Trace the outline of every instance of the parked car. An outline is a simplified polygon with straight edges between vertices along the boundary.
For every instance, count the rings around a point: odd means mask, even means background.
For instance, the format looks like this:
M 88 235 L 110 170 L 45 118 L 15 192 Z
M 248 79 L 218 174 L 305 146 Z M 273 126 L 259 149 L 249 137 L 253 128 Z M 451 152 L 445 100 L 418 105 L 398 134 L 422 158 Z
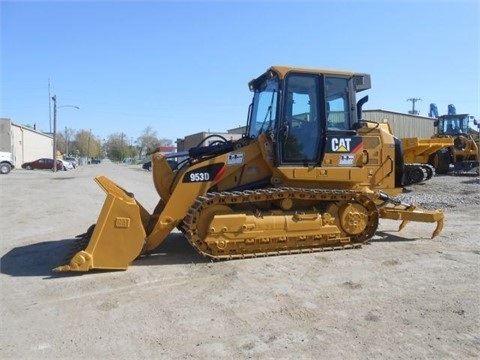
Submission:
M 93 158 L 91 160 L 91 164 L 99 164 L 101 163 L 101 159 Z
M 152 165 L 151 161 L 149 161 L 145 162 L 142 166 L 142 170 L 143 169 L 150 171 L 152 167 Z
M 72 163 L 68 161 L 64 160 L 61 160 L 63 164 L 63 169 L 66 170 L 70 170 L 74 169 L 74 167 Z
M 30 162 L 23 163 L 21 167 L 28 170 L 41 169 L 45 169 L 52 170 L 53 168 L 53 159 L 49 158 L 41 158 L 34 161 Z M 64 165 L 63 161 L 58 159 L 56 161 L 57 170 L 67 170 Z
M 64 157 L 64 160 L 67 161 L 72 164 L 73 168 L 76 168 L 78 165 L 78 160 L 76 158 L 72 157 Z
M 13 156 L 11 152 L 0 152 L 0 174 L 8 174 L 14 167 Z
M 146 170 L 151 171 L 152 167 L 152 165 L 151 161 L 146 161 L 142 166 L 142 168 Z M 176 169 L 178 165 L 178 162 L 173 160 L 167 160 L 168 163 L 172 169 Z

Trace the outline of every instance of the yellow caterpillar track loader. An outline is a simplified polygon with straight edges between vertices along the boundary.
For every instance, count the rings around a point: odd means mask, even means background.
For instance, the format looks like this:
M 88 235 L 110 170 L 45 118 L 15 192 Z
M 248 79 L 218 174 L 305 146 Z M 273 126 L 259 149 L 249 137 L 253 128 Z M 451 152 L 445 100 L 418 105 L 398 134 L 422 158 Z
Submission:
M 156 249 L 175 228 L 180 229 L 194 248 L 204 255 L 214 259 L 229 259 L 298 253 L 358 247 L 374 235 L 380 218 L 401 220 L 400 229 L 409 221 L 437 223 L 432 238 L 442 230 L 444 216 L 442 210 L 425 211 L 392 198 L 402 191 L 404 172 L 402 145 L 383 125 L 360 120 L 361 108 L 367 97 L 356 102 L 356 93 L 370 88 L 370 75 L 342 71 L 274 66 L 248 84 L 254 97 L 250 106 L 245 134 L 239 141 L 229 141 L 220 137 L 208 146 L 194 147 L 184 153 L 169 154 L 153 153 L 152 158 L 153 183 L 161 199 L 151 215 L 129 192 L 104 177 L 95 179 L 108 195 L 96 224 L 80 237 L 68 259 L 55 271 L 87 271 L 91 269 L 126 269 L 133 260 Z M 175 168 L 170 167 L 168 159 L 184 157 Z

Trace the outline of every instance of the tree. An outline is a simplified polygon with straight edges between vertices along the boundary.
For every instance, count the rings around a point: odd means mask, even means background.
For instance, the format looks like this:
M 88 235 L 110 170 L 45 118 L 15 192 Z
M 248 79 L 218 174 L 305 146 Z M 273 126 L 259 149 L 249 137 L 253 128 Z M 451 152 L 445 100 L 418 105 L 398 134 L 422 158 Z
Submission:
M 75 150 L 72 141 L 75 135 L 75 131 L 74 129 L 65 127 L 65 133 L 64 131 L 65 139 L 65 153 L 67 156 L 74 153 L 73 151 Z
M 109 135 L 107 139 L 103 139 L 93 134 L 91 130 L 77 130 L 65 127 L 65 131 L 60 131 L 56 133 L 56 138 L 57 148 L 62 154 L 91 158 L 102 158 L 106 156 L 115 161 L 122 161 L 126 158 L 133 158 L 140 157 L 160 146 L 171 146 L 174 142 L 169 139 L 159 139 L 155 130 L 151 126 L 147 126 L 144 130 L 141 136 L 133 143 L 133 138 L 122 132 Z
M 75 154 L 76 147 L 74 141 L 72 141 L 74 138 L 75 134 L 75 130 L 70 128 L 65 127 L 65 131 L 63 132 L 57 132 L 56 135 L 57 149 L 64 154 L 68 156 L 70 154 Z
M 129 149 L 130 146 L 128 142 L 126 134 L 122 132 L 123 133 L 116 133 L 109 135 L 105 145 L 108 156 L 111 160 L 116 161 L 123 161 L 127 157 L 131 156 Z
M 128 157 L 133 158 L 139 157 L 140 153 L 140 149 L 137 147 L 133 145 L 130 145 L 128 148 Z
M 173 141 L 170 139 L 160 139 L 159 142 L 159 146 L 171 146 L 173 145 Z
M 161 139 L 157 138 L 157 133 L 151 126 L 147 126 L 144 130 L 141 136 L 137 138 L 136 142 L 140 151 L 140 155 L 144 155 L 151 152 L 156 148 L 160 146 L 170 146 L 173 144 L 173 140 L 163 138 Z
M 66 154 L 65 150 L 66 144 L 66 140 L 63 133 L 56 133 L 56 143 L 57 151 L 58 151 L 63 154 Z
M 144 154 L 152 150 L 158 146 L 160 145 L 160 141 L 157 136 L 157 132 L 150 126 L 147 126 L 143 131 L 141 136 L 137 138 L 136 142 L 139 148 L 141 153 Z
M 76 133 L 74 147 L 78 152 L 80 156 L 90 158 L 101 157 L 101 140 L 93 135 L 92 135 L 91 131 L 81 130 Z

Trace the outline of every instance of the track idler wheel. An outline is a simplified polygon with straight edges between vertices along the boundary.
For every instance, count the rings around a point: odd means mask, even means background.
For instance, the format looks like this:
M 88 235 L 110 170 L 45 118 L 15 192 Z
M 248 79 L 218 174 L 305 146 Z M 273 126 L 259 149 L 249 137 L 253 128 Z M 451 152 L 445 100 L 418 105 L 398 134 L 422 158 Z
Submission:
M 365 196 L 357 196 L 354 201 L 344 203 L 338 207 L 337 216 L 340 228 L 352 239 L 352 242 L 361 243 L 367 240 L 373 236 L 378 226 L 379 215 L 375 203 Z
M 358 235 L 364 231 L 368 223 L 368 215 L 365 208 L 361 204 L 349 203 L 342 206 L 339 210 L 339 220 L 342 228 L 347 234 L 352 235 Z

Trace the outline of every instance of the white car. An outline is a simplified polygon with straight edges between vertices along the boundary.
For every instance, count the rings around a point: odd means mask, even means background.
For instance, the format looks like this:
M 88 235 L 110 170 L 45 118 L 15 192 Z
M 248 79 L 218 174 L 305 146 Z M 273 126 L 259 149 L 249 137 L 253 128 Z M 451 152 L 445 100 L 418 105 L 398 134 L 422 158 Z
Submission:
M 76 158 L 72 157 L 65 157 L 64 160 L 72 164 L 74 169 L 75 168 L 78 166 L 78 162 Z
M 8 152 L 0 152 L 0 174 L 7 174 L 15 167 L 13 158 L 12 153 Z
M 63 170 L 70 170 L 74 169 L 74 167 L 72 163 L 68 161 L 65 160 L 61 160 L 63 164 Z

